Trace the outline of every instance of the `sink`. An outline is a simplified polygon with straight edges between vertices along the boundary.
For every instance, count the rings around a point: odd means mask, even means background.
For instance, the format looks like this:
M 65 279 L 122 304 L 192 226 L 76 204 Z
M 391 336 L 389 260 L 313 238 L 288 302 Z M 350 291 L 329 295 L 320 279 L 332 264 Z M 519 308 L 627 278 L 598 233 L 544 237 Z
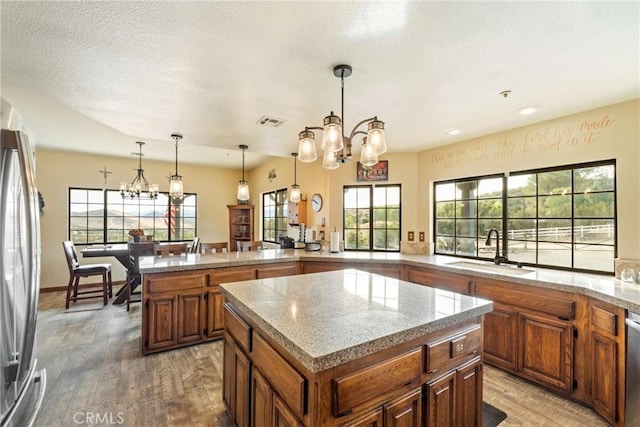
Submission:
M 529 269 L 521 268 L 511 265 L 503 265 L 487 264 L 475 262 L 463 261 L 454 262 L 448 263 L 446 265 L 466 268 L 470 269 L 502 274 L 513 275 L 522 275 L 534 272 L 534 270 Z

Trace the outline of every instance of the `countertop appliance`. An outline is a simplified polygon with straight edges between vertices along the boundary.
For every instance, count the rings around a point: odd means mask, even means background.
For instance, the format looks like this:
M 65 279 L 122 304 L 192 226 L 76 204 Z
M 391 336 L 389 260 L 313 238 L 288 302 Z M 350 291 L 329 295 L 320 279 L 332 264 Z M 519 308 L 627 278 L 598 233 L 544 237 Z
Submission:
M 278 237 L 280 244 L 280 248 L 283 249 L 290 248 L 294 248 L 295 246 L 295 239 L 291 237 L 287 236 L 280 236 Z
M 629 312 L 626 320 L 627 332 L 626 379 L 626 399 L 625 422 L 626 426 L 640 426 L 640 331 L 640 314 Z
M 26 135 L 23 131 L 12 130 L 15 126 L 15 111 L 3 98 L 1 106 L 2 126 L 0 142 L 0 315 L 0 423 L 2 427 L 32 425 L 40 408 L 46 387 L 46 370 L 36 371 L 35 340 L 38 296 L 40 280 L 40 243 L 38 194 L 35 186 L 34 165 L 33 155 Z
M 305 246 L 305 250 L 308 251 L 320 251 L 322 248 L 322 244 L 319 242 L 307 242 Z

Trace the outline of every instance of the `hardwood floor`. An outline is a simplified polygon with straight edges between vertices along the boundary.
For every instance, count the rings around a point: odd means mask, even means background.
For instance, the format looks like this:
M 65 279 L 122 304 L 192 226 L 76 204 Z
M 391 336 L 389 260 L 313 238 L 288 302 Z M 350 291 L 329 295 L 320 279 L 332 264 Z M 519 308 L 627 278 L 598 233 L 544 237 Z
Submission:
M 64 311 L 64 292 L 40 294 L 37 335 L 38 367 L 47 369 L 47 389 L 44 403 L 37 421 L 37 426 L 108 425 L 141 426 L 232 426 L 225 412 L 221 394 L 222 370 L 222 341 L 217 341 L 143 357 L 140 353 L 140 329 L 141 325 L 140 304 L 134 304 L 128 313 L 125 307 L 109 305 L 103 307 L 101 302 L 81 302 Z M 591 410 L 557 396 L 486 365 L 484 373 L 484 400 L 508 414 L 508 418 L 499 426 L 607 426 L 605 422 Z

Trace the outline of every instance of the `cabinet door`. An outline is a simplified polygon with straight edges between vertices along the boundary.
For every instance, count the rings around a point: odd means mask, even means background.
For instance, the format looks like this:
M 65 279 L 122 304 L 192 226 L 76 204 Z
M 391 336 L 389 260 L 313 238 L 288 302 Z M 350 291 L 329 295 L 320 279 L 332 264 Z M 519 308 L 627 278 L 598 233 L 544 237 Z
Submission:
M 304 427 L 286 405 L 278 396 L 274 394 L 273 415 L 273 420 L 272 427 Z
M 207 293 L 207 336 L 210 337 L 219 336 L 224 328 L 224 296 L 219 290 L 213 291 L 209 290 Z
M 152 351 L 172 347 L 177 345 L 177 297 L 173 295 L 157 296 L 153 295 L 147 299 L 148 317 L 148 333 L 146 345 L 148 351 Z
M 571 392 L 573 387 L 573 374 L 572 364 L 573 352 L 573 328 L 572 323 L 536 313 L 520 312 L 519 317 L 518 370 L 533 380 L 565 392 Z
M 390 403 L 385 405 L 384 410 L 385 427 L 418 427 L 422 426 L 422 389 L 419 388 L 411 392 Z
M 343 427 L 383 427 L 383 410 L 381 406 L 373 411 L 368 413 L 363 416 L 356 419 L 342 426 Z
M 513 371 L 516 369 L 516 343 L 517 314 L 508 306 L 494 303 L 494 309 L 492 312 L 485 314 L 483 330 L 484 332 L 484 355 L 487 362 L 505 369 Z
M 229 335 L 225 334 L 224 341 L 224 348 L 223 363 L 224 367 L 223 376 L 223 399 L 229 415 L 232 421 L 239 427 L 249 427 L 249 402 L 250 372 L 250 361 L 244 354 L 241 349 Z
M 482 423 L 482 365 L 479 358 L 458 370 L 456 375 L 457 385 L 457 409 L 456 418 L 458 421 L 458 425 L 481 427 Z
M 456 375 L 454 370 L 446 375 L 426 385 L 426 425 L 430 427 L 453 427 L 456 420 L 455 414 L 456 406 L 455 379 Z
M 252 371 L 252 382 L 251 389 L 252 393 L 251 402 L 252 408 L 251 425 L 255 427 L 270 426 L 273 418 L 273 391 L 267 381 L 258 370 L 254 368 Z
M 616 341 L 605 337 L 597 333 L 592 333 L 591 339 L 592 385 L 593 408 L 614 425 L 616 421 L 617 403 L 617 393 L 618 385 L 617 381 L 618 361 L 618 347 Z
M 201 290 L 189 292 L 183 292 L 177 296 L 178 314 L 178 335 L 177 339 L 178 343 L 190 343 L 202 341 L 204 337 L 205 320 L 204 311 L 205 304 L 204 295 Z

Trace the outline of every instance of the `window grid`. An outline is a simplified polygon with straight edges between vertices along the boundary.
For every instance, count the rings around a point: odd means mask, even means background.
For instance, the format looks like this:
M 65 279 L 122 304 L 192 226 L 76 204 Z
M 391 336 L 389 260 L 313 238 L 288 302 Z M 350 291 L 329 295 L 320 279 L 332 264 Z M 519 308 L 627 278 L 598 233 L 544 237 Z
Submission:
M 401 189 L 400 185 L 374 185 L 347 186 L 343 187 L 343 225 L 344 247 L 345 251 L 354 250 L 396 252 L 400 250 L 401 227 L 401 206 L 400 201 Z
M 153 236 L 155 241 L 180 241 L 193 239 L 197 234 L 197 195 L 186 193 L 180 204 L 173 204 L 167 193 L 160 193 L 157 200 L 122 198 L 118 190 L 109 190 L 86 188 L 73 188 L 69 187 L 69 199 L 68 238 L 77 244 L 90 244 L 123 243 L 129 241 L 128 230 L 136 228 L 142 229 L 146 236 Z
M 501 226 L 501 242 L 507 253 L 509 261 L 535 266 L 587 272 L 613 273 L 614 265 L 613 261 L 617 254 L 616 181 L 614 160 L 604 161 L 512 173 L 502 178 L 504 182 L 502 194 L 504 213 Z M 452 219 L 442 215 L 444 211 L 442 197 L 444 186 L 470 181 L 466 179 L 438 182 L 434 184 L 434 234 L 438 243 L 435 249 L 436 253 L 477 258 L 492 258 L 495 254 L 495 242 L 485 250 L 490 254 L 482 256 L 484 242 L 478 241 L 478 255 L 467 254 L 448 249 L 442 242 L 452 238 L 460 238 L 456 233 L 443 233 L 442 221 L 451 220 L 457 232 L 460 218 L 454 214 Z
M 288 212 L 287 199 L 287 188 L 264 193 L 263 194 L 262 240 L 268 242 L 279 243 L 278 236 L 287 236 L 287 216 Z

